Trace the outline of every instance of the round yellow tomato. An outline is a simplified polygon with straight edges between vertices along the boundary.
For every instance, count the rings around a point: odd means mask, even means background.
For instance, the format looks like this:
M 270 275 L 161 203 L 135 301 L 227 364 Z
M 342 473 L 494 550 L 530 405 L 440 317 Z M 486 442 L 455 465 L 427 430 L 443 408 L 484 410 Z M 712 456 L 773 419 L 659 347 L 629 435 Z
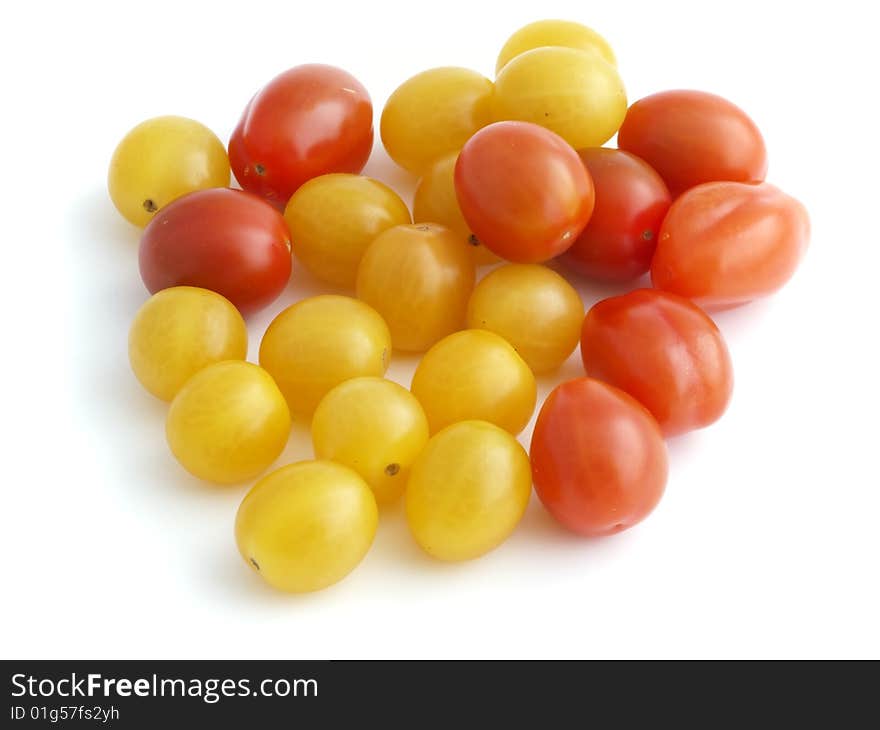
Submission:
M 452 229 L 467 245 L 477 266 L 499 262 L 500 259 L 480 242 L 473 234 L 463 217 L 457 200 L 454 183 L 454 170 L 458 155 L 456 151 L 437 160 L 428 168 L 416 186 L 413 202 L 413 219 L 415 223 L 438 223 Z
M 527 51 L 540 47 L 559 46 L 583 50 L 592 50 L 597 52 L 609 63 L 616 66 L 616 58 L 610 46 L 604 38 L 589 27 L 571 21 L 549 19 L 533 22 L 519 29 L 507 40 L 499 54 L 496 65 L 496 75 L 513 58 Z
M 167 416 L 166 435 L 171 451 L 185 469 L 201 479 L 222 484 L 239 483 L 259 475 L 279 456 L 287 442 L 291 424 L 289 410 L 280 391 L 269 374 L 259 366 L 243 361 L 224 361 L 206 367 L 190 378 L 173 399 Z
M 560 135 L 574 148 L 599 147 L 615 134 L 623 122 L 627 109 L 626 93 L 616 68 L 596 52 L 562 47 L 546 47 L 530 50 L 517 56 L 504 66 L 496 79 L 495 116 L 497 120 L 521 120 L 541 125 Z
M 469 329 L 448 336 L 432 347 L 424 356 L 414 372 L 411 390 L 425 409 L 432 434 L 457 421 L 475 419 L 488 421 L 516 435 L 526 426 L 532 415 L 536 402 L 536 382 L 532 372 L 524 361 L 502 337 L 486 330 Z
M 128 132 L 114 151 L 109 168 L 108 185 L 111 200 L 122 215 L 133 224 L 144 228 L 158 210 L 175 199 L 187 193 L 207 188 L 228 186 L 230 182 L 230 167 L 225 147 L 213 132 L 197 121 L 177 116 L 162 116 L 145 121 Z
M 435 224 L 414 224 L 391 228 L 378 236 L 367 249 L 359 267 L 356 288 L 358 297 L 377 310 L 387 322 L 395 349 L 418 352 L 425 350 L 443 337 L 463 327 L 468 298 L 474 286 L 475 268 L 471 255 L 462 245 L 458 236 L 446 227 Z
M 332 460 L 354 469 L 370 486 L 379 502 L 389 502 L 398 498 L 403 491 L 410 467 L 426 443 L 429 435 L 427 419 L 419 402 L 409 391 L 392 381 L 374 377 L 360 377 L 341 383 L 326 394 L 314 413 L 311 429 L 316 458 Z
M 492 82 L 475 71 L 456 67 L 442 67 L 424 71 L 407 80 L 392 93 L 383 110 L 380 126 L 381 137 L 386 150 L 392 159 L 407 170 L 419 174 L 439 157 L 460 149 L 472 134 L 492 121 L 491 114 Z
M 358 265 L 365 249 L 375 237 L 392 226 L 411 223 L 411 217 L 407 206 L 395 192 L 379 181 L 363 176 L 341 173 L 335 173 L 313 178 L 300 187 L 288 201 L 284 215 L 290 231 L 294 253 L 309 271 L 322 280 L 339 286 L 354 287 Z
M 488 330 L 499 335 L 509 342 L 535 373 L 545 373 L 556 369 L 571 355 L 578 343 L 584 315 L 584 305 L 577 291 L 559 274 L 544 266 L 538 265 L 509 264 L 493 270 L 476 285 L 468 305 L 467 327 Z
M 239 552 L 250 567 L 272 586 L 285 592 L 300 593 L 320 590 L 340 581 L 359 564 L 370 548 L 377 528 L 378 512 L 373 494 L 360 476 L 347 467 L 327 461 L 304 461 L 285 466 L 265 476 L 246 495 L 239 508 L 235 524 L 235 535 Z
M 259 362 L 274 378 L 294 413 L 301 416 L 310 416 L 323 396 L 339 383 L 358 376 L 382 376 L 388 368 L 392 347 L 388 327 L 379 314 L 367 304 L 349 297 L 333 295 L 321 295 L 299 301 L 277 315 L 264 334 L 259 351 Z
M 509 433 L 488 422 L 475 420 L 455 423 L 433 436 L 413 466 L 406 488 L 406 515 L 411 532 L 420 546 L 433 557 L 448 561 L 461 561 L 478 557 L 490 551 L 507 539 L 523 516 L 531 494 L 531 468 L 525 450 Z
M 173 287 L 156 292 L 137 312 L 129 333 L 129 359 L 133 372 L 145 389 L 162 400 L 171 401 L 189 377 L 210 364 L 225 360 L 244 360 L 247 355 L 248 338 L 245 323 L 240 313 L 227 299 L 212 291 L 194 287 Z

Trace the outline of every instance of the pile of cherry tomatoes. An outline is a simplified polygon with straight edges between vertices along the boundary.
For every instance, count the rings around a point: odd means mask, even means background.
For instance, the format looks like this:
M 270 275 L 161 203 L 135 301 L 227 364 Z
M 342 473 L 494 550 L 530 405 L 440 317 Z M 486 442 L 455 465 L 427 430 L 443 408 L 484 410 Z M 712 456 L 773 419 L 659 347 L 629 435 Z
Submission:
M 494 82 L 474 71 L 451 67 L 428 70 L 403 82 L 388 99 L 381 116 L 381 139 L 391 159 L 418 177 L 412 209 L 384 183 L 359 175 L 373 148 L 373 109 L 365 87 L 344 70 L 322 65 L 296 66 L 273 79 L 250 100 L 227 146 L 196 121 L 177 117 L 152 118 L 132 130 L 117 146 L 108 174 L 111 199 L 127 220 L 144 227 L 139 253 L 141 276 L 151 294 L 130 329 L 130 362 L 145 389 L 168 402 L 167 441 L 182 467 L 203 480 L 222 484 L 252 481 L 273 464 L 288 442 L 292 416 L 310 420 L 315 459 L 284 466 L 257 480 L 239 507 L 234 533 L 243 559 L 271 585 L 292 592 L 317 590 L 339 581 L 359 563 L 373 542 L 380 504 L 403 498 L 412 535 L 425 552 L 444 561 L 476 558 L 504 542 L 523 516 L 532 490 L 561 525 L 584 536 L 609 535 L 646 518 L 663 494 L 668 471 L 665 438 L 709 425 L 723 415 L 732 392 L 732 365 L 722 334 L 704 310 L 731 307 L 770 294 L 790 279 L 808 243 L 809 221 L 802 204 L 768 183 L 765 142 L 751 118 L 724 98 L 697 91 L 663 91 L 628 105 L 613 52 L 599 34 L 575 22 L 539 21 L 516 31 L 500 51 Z M 248 363 L 245 316 L 272 304 L 289 283 L 292 253 L 315 277 L 353 294 L 308 297 L 279 312 L 262 337 L 258 364 Z M 542 404 L 528 454 L 516 439 L 537 406 L 535 375 L 555 371 L 580 344 L 586 376 L 559 384 Z M 602 280 L 632 283 L 649 271 L 653 286 L 600 301 L 586 313 L 579 295 L 561 272 Z M 383 378 L 394 351 L 424 353 L 408 389 Z M 601 147 L 617 133 L 618 149 Z M 494 265 L 478 282 L 477 268 Z M 242 189 L 230 189 L 230 169 Z

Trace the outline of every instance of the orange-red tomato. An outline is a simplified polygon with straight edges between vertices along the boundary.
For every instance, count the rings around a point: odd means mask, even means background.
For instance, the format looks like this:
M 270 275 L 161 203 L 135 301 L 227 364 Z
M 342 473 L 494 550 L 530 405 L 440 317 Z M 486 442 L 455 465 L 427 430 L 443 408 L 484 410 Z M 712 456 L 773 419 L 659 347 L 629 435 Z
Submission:
M 791 278 L 808 246 L 810 231 L 809 216 L 801 203 L 769 183 L 747 184 L 723 182 L 706 184 L 692 189 L 675 201 L 663 223 L 651 268 L 651 277 L 655 287 L 687 297 L 705 308 L 718 309 L 739 305 L 777 291 Z
M 539 263 L 550 259 L 569 248 L 588 222 L 595 202 L 592 180 L 576 152 L 558 135 L 535 124 L 509 121 L 491 124 L 474 134 L 461 150 L 455 169 L 455 187 L 462 214 L 478 240 L 497 255 L 517 263 Z
M 230 139 L 228 151 L 232 170 L 242 188 L 266 198 L 282 208 L 298 187 L 311 178 L 332 172 L 357 173 L 361 171 L 370 155 L 373 139 L 373 114 L 371 101 L 367 91 L 352 75 L 342 69 L 320 64 L 307 64 L 292 68 L 276 76 L 251 99 Z
M 672 201 L 668 188 L 657 172 L 641 159 L 625 151 L 605 148 L 587 148 L 578 153 L 589 171 L 595 187 L 596 205 L 587 226 L 562 259 L 569 267 L 586 276 L 612 281 L 625 281 L 640 276 L 649 270 L 661 224 Z
M 287 226 L 281 214 L 265 201 L 246 192 L 225 188 L 213 188 L 190 193 L 173 201 L 158 211 L 145 229 L 140 243 L 139 256 L 140 272 L 145 285 L 151 293 L 173 286 L 201 287 L 218 293 L 230 300 L 245 315 L 267 306 L 276 299 L 289 281 L 291 270 L 290 238 Z
M 618 146 L 644 159 L 662 176 L 675 197 L 693 186 L 712 181 L 754 182 L 763 180 L 767 171 L 767 155 L 764 140 L 757 126 L 739 107 L 719 96 L 699 91 L 676 90 L 657 93 L 639 100 L 630 107 L 618 134 Z
M 668 473 L 667 451 L 659 426 L 649 413 L 631 396 L 603 382 L 589 378 L 581 378 L 562 383 L 550 393 L 538 416 L 531 441 L 530 454 L 535 489 L 541 501 L 555 519 L 572 531 L 587 536 L 602 536 L 620 532 L 638 523 L 652 511 L 662 497 Z
M 600 301 L 589 310 L 583 324 L 581 340 L 581 354 L 587 374 L 611 384 L 632 395 L 653 414 L 667 437 L 709 425 L 722 415 L 730 400 L 733 384 L 732 366 L 725 342 L 715 323 L 697 306 L 681 297 L 654 289 L 642 289 Z

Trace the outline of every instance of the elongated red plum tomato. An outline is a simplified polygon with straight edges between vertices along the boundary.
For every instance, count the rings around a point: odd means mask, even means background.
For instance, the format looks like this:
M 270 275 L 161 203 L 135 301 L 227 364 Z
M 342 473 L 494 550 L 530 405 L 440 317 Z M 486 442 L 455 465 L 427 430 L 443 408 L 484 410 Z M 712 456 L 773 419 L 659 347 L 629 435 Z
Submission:
M 373 112 L 370 98 L 365 88 L 348 72 L 330 65 L 308 64 L 292 68 L 278 75 L 257 93 L 248 104 L 230 140 L 228 151 L 232 170 L 242 188 L 259 195 L 282 207 L 301 184 L 316 176 L 332 172 L 357 173 L 362 170 L 370 154 L 373 140 Z
M 625 151 L 605 148 L 588 148 L 578 152 L 592 178 L 595 188 L 596 204 L 587 226 L 572 246 L 563 254 L 562 261 L 572 269 L 586 276 L 611 281 L 626 281 L 640 276 L 649 270 L 661 224 L 672 201 L 668 188 L 657 172 L 641 159 Z
M 682 297 L 653 289 L 642 289 L 600 301 L 589 310 L 583 324 L 581 340 L 581 354 L 587 374 L 611 384 L 630 394 L 646 407 L 656 419 L 665 435 L 670 436 L 706 426 L 717 420 L 727 408 L 733 388 L 733 370 L 726 344 L 715 323 L 698 307 Z
M 145 285 L 151 293 L 173 286 L 194 286 L 211 290 L 227 297 L 244 315 L 259 310 L 275 300 L 288 283 L 291 271 L 290 238 L 282 215 L 268 203 L 246 192 L 224 188 L 216 188 L 194 192 L 177 199 L 160 210 L 145 228 L 140 244 L 139 255 L 140 272 Z
M 801 203 L 769 183 L 749 184 L 723 182 L 706 184 L 692 189 L 675 201 L 663 223 L 651 269 L 651 277 L 655 287 L 682 295 L 709 309 L 729 308 L 775 292 L 791 278 L 808 246 L 810 231 L 809 216 Z
M 540 263 L 556 256 L 570 247 L 586 225 L 592 213 L 595 199 L 592 181 L 576 152 L 558 135 L 535 124 L 509 121 L 494 123 L 477 132 L 464 146 L 457 160 L 455 171 L 455 188 L 461 211 L 469 227 L 480 241 L 495 254 L 515 263 Z
M 721 97 L 701 91 L 675 90 L 653 94 L 638 101 L 630 107 L 618 135 L 618 147 L 644 159 L 661 175 L 675 197 L 693 186 L 712 181 L 756 182 L 765 179 L 768 164 L 765 143 L 757 126 L 739 107 Z
M 543 504 L 557 521 L 572 531 L 587 536 L 603 536 L 620 532 L 640 522 L 655 508 L 664 491 L 668 470 L 667 450 L 659 426 L 649 413 L 631 396 L 603 382 L 589 378 L 581 378 L 562 383 L 550 393 L 538 416 L 531 441 L 530 454 L 535 490 Z

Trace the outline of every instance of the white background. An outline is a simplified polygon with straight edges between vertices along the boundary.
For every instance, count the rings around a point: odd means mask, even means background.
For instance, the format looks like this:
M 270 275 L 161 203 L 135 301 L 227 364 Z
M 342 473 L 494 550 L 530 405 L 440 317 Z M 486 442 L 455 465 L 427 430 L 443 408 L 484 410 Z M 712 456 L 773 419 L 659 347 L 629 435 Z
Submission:
M 494 3 L 282 2 L 151 3 L 19 3 L 4 10 L 2 152 L 3 480 L 0 652 L 4 658 L 679 657 L 879 657 L 880 507 L 876 268 L 880 259 L 875 29 L 862 2 L 811 3 L 587 2 Z M 567 535 L 552 522 L 535 500 L 510 542 L 483 559 L 459 566 L 434 563 L 413 545 L 399 508 L 384 514 L 373 550 L 349 579 L 324 592 L 299 598 L 272 593 L 239 559 L 232 537 L 233 517 L 244 489 L 211 487 L 186 476 L 167 452 L 163 434 L 164 405 L 143 392 L 127 368 L 126 341 L 130 319 L 146 297 L 136 269 L 138 232 L 118 216 L 105 193 L 106 167 L 115 144 L 130 127 L 150 116 L 173 113 L 200 119 L 226 140 L 246 102 L 259 86 L 289 66 L 317 60 L 348 68 L 372 91 L 377 119 L 385 98 L 405 77 L 435 65 L 465 65 L 491 76 L 497 51 L 510 33 L 532 19 L 555 16 L 579 20 L 599 30 L 613 44 L 631 100 L 668 87 L 714 90 L 744 107 L 762 128 L 771 154 L 769 179 L 804 201 L 813 217 L 813 241 L 803 266 L 782 294 L 717 317 L 732 350 L 737 380 L 731 408 L 717 425 L 671 442 L 671 478 L 658 510 L 639 527 L 614 538 L 590 542 Z M 282 301 L 250 321 L 252 358 L 263 329 L 275 311 L 316 289 L 299 267 Z M 410 195 L 412 182 L 389 162 L 378 144 L 366 171 Z M 309 456 L 308 434 L 299 428 L 279 464 Z M 414 361 L 399 358 L 389 373 L 408 386 Z M 610 291 L 584 283 L 580 288 L 588 305 Z M 556 378 L 579 375 L 576 355 Z M 555 380 L 544 378 L 542 397 Z

